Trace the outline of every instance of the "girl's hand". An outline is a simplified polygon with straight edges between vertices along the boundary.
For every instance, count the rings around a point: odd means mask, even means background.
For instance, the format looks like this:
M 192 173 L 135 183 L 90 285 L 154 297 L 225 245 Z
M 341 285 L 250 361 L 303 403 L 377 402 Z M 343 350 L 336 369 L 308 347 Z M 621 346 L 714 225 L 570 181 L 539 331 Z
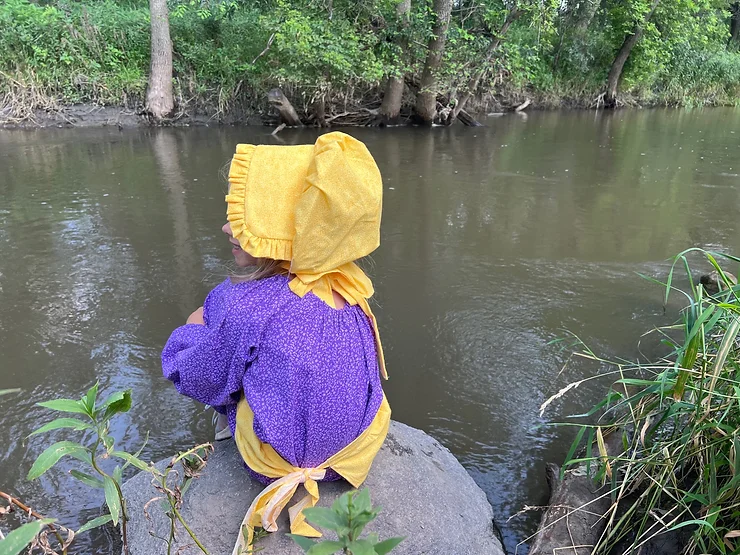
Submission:
M 203 307 L 201 306 L 190 315 L 187 320 L 186 324 L 192 324 L 205 325 L 203 317 Z

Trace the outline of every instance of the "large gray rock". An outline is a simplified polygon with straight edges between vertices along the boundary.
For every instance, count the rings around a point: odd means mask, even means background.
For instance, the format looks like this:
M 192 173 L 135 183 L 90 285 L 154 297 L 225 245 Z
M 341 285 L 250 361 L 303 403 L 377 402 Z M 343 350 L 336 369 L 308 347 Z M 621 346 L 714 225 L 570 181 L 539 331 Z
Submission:
M 374 463 L 365 485 L 370 488 L 373 505 L 383 507 L 380 516 L 365 529 L 377 532 L 381 539 L 406 535 L 406 540 L 393 551 L 394 555 L 444 554 L 449 555 L 504 555 L 501 545 L 494 533 L 492 509 L 483 492 L 449 451 L 423 432 L 393 421 L 385 443 Z M 191 485 L 184 497 L 182 516 L 212 555 L 230 555 L 242 520 L 253 499 L 261 492 L 262 486 L 248 477 L 233 441 L 218 442 L 203 472 Z M 167 552 L 165 543 L 153 536 L 167 537 L 169 523 L 157 502 L 149 504 L 150 521 L 144 515 L 144 504 L 158 495 L 148 474 L 140 473 L 125 483 L 123 487 L 131 519 L 127 525 L 131 555 L 153 555 Z M 298 555 L 303 552 L 288 537 L 287 509 L 281 517 L 280 530 L 259 541 L 257 546 L 262 554 Z M 320 483 L 320 506 L 330 506 L 337 497 L 351 488 L 346 482 Z M 195 554 L 200 552 L 187 534 L 180 527 L 177 536 L 179 541 L 171 553 Z M 290 505 L 302 497 L 299 490 Z

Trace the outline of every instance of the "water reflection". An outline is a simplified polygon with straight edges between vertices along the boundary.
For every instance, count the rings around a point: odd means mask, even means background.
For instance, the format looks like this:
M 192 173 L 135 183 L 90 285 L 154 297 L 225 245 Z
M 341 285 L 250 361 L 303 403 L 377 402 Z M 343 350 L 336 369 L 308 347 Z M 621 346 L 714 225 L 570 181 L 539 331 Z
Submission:
M 529 533 L 539 515 L 505 520 L 526 504 L 537 505 L 547 499 L 542 462 L 561 460 L 569 442 L 568 435 L 543 425 L 585 408 L 601 391 L 595 381 L 557 404 L 541 419 L 537 407 L 563 384 L 598 370 L 585 364 L 571 364 L 561 373 L 564 355 L 547 343 L 568 328 L 606 355 L 637 356 L 637 338 L 650 327 L 671 321 L 676 308 L 663 315 L 660 292 L 636 275 L 665 276 L 667 257 L 695 244 L 740 253 L 740 238 L 735 224 L 740 202 L 738 111 L 709 111 L 540 114 L 491 120 L 487 128 L 352 130 L 374 153 L 384 175 L 385 192 L 382 248 L 373 256 L 378 308 L 392 380 L 386 386 L 397 419 L 431 432 L 454 452 L 490 497 L 510 548 Z M 0 133 L 0 343 L 4 362 L 0 387 L 23 386 L 23 395 L 0 399 L 4 425 L 0 427 L 0 482 L 71 525 L 79 522 L 78 507 L 94 512 L 101 497 L 73 484 L 58 471 L 31 485 L 21 479 L 44 442 L 22 439 L 47 416 L 33 403 L 46 398 L 77 395 L 99 379 L 104 393 L 129 386 L 134 391 L 135 409 L 113 430 L 125 448 L 136 448 L 151 433 L 145 457 L 157 458 L 210 437 L 208 419 L 199 406 L 176 395 L 160 374 L 158 352 L 168 335 L 224 276 L 229 248 L 219 232 L 224 216 L 222 168 L 238 142 L 274 143 L 266 128 L 141 131 L 75 130 Z M 280 133 L 286 145 L 314 141 L 317 130 Z

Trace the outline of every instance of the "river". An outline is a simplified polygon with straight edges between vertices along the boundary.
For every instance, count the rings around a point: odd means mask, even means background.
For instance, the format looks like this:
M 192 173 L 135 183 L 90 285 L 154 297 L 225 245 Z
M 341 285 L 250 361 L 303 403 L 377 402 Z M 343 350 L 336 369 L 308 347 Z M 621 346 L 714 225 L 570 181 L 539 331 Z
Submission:
M 635 357 L 641 334 L 678 317 L 674 306 L 664 314 L 661 289 L 637 274 L 664 279 L 672 256 L 691 245 L 740 254 L 740 110 L 535 113 L 486 119 L 486 127 L 355 129 L 348 131 L 364 141 L 379 162 L 385 185 L 382 245 L 373 257 L 376 303 L 391 380 L 385 385 L 396 419 L 429 432 L 454 453 L 488 495 L 510 551 L 533 531 L 540 514 L 535 511 L 507 520 L 526 505 L 541 505 L 548 499 L 543 462 L 563 460 L 573 431 L 546 426 L 593 404 L 606 385 L 594 380 L 560 399 L 541 418 L 538 406 L 565 384 L 602 370 L 599 366 L 576 360 L 565 366 L 568 354 L 549 342 L 572 331 L 603 356 Z M 35 457 L 60 433 L 25 439 L 51 415 L 33 403 L 57 397 L 78 397 L 98 379 L 104 392 L 132 388 L 134 409 L 114 422 L 113 431 L 121 446 L 134 451 L 149 434 L 144 458 L 157 459 L 211 438 L 210 417 L 198 405 L 177 395 L 161 374 L 158 355 L 166 339 L 225 274 L 230 249 L 220 230 L 225 214 L 223 169 L 237 142 L 312 143 L 319 130 L 283 131 L 276 140 L 265 127 L 234 128 L 7 130 L 0 134 L 0 388 L 22 387 L 20 394 L 0 397 L 0 489 L 17 493 L 40 511 L 73 526 L 96 513 L 103 496 L 66 476 L 67 462 L 32 484 L 23 479 Z

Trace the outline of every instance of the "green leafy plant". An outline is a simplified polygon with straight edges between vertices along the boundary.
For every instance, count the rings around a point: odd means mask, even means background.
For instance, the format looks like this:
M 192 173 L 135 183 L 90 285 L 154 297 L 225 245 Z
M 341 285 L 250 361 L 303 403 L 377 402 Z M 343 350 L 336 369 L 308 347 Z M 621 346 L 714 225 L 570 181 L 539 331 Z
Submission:
M 69 429 L 84 434 L 80 442 L 66 440 L 54 443 L 39 455 L 28 474 L 28 480 L 37 479 L 67 455 L 87 465 L 84 472 L 76 469 L 70 470 L 70 475 L 87 486 L 103 490 L 109 514 L 93 519 L 78 530 L 77 534 L 112 522 L 114 526 L 120 525 L 124 553 L 128 553 L 127 523 L 129 516 L 122 490 L 123 471 L 130 465 L 153 475 L 155 488 L 163 495 L 151 501 L 162 500 L 166 514 L 171 522 L 169 538 L 160 538 L 167 543 L 169 554 L 175 537 L 175 522 L 179 521 L 203 553 L 207 552 L 180 514 L 179 510 L 182 500 L 182 495 L 199 469 L 205 464 L 206 455 L 211 448 L 210 444 L 203 444 L 174 457 L 162 471 L 153 464 L 145 462 L 139 458 L 144 445 L 135 455 L 115 448 L 115 440 L 110 433 L 110 422 L 115 416 L 129 411 L 132 405 L 131 390 L 115 392 L 102 402 L 98 400 L 98 384 L 96 383 L 80 400 L 59 399 L 38 403 L 43 407 L 59 412 L 77 415 L 73 417 L 61 417 L 53 420 L 30 434 L 32 436 L 58 429 Z M 177 463 L 181 463 L 185 473 L 181 483 L 173 483 L 172 479 Z M 112 459 L 122 461 L 110 471 L 103 469 L 102 461 Z
M 611 495 L 612 506 L 604 517 L 607 527 L 594 549 L 594 554 L 637 553 L 649 541 L 661 534 L 675 532 L 686 536 L 683 554 L 712 553 L 727 555 L 740 553 L 740 370 L 740 288 L 720 266 L 718 260 L 739 263 L 740 258 L 691 248 L 677 256 L 665 283 L 666 303 L 671 292 L 680 292 L 687 302 L 680 323 L 657 330 L 670 352 L 663 358 L 650 364 L 605 361 L 586 348 L 576 355 L 611 365 L 617 378 L 603 399 L 583 417 L 590 419 L 600 414 L 596 423 L 578 424 L 579 430 L 567 457 L 566 466 L 581 466 L 586 462 Z M 720 291 L 710 296 L 703 287 L 694 285 L 689 256 L 702 255 L 715 270 Z M 607 452 L 602 438 L 609 429 L 621 434 L 623 448 L 620 453 Z M 685 269 L 689 284 L 688 292 L 673 286 L 677 268 Z M 585 445 L 585 456 L 576 455 L 580 445 Z M 598 449 L 591 450 L 595 438 Z
M 403 537 L 390 538 L 380 542 L 377 534 L 371 533 L 365 538 L 360 538 L 365 527 L 376 518 L 381 509 L 371 507 L 370 491 L 366 488 L 361 491 L 353 491 L 345 493 L 335 501 L 331 508 L 315 507 L 303 510 L 307 520 L 317 526 L 334 531 L 337 535 L 338 539 L 334 541 L 318 541 L 292 534 L 288 534 L 308 555 L 329 555 L 340 551 L 347 555 L 384 555 L 392 550 L 403 541 Z
M 72 469 L 69 474 L 86 485 L 104 490 L 106 504 L 110 513 L 89 522 L 84 529 L 88 530 L 111 522 L 115 525 L 121 524 L 124 550 L 128 549 L 126 522 L 128 518 L 124 497 L 121 489 L 123 471 L 132 461 L 133 457 L 127 453 L 115 450 L 115 440 L 110 434 L 110 421 L 115 415 L 127 412 L 131 407 L 131 390 L 114 393 L 101 403 L 97 400 L 98 388 L 97 382 L 80 400 L 59 399 L 38 403 L 38 405 L 58 412 L 80 415 L 77 417 L 63 417 L 52 420 L 30 434 L 32 436 L 58 429 L 70 429 L 74 431 L 91 432 L 89 444 L 65 440 L 53 444 L 47 448 L 38 456 L 28 473 L 27 478 L 34 481 L 55 465 L 66 455 L 85 463 L 92 473 Z M 100 460 L 115 457 L 126 460 L 124 465 L 116 465 L 112 472 L 107 472 L 101 467 Z

